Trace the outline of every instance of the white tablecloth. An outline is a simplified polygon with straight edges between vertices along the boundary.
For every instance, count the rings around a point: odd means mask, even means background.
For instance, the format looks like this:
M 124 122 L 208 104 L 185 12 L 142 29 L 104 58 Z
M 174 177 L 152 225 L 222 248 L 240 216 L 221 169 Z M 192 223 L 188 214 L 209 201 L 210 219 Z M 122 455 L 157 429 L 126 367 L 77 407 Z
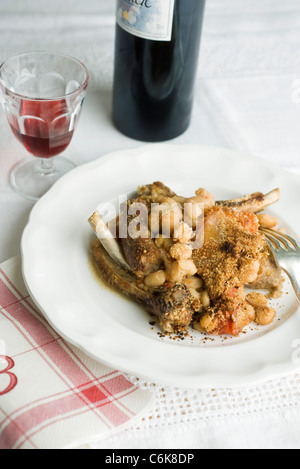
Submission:
M 207 5 L 197 83 L 193 121 L 188 131 L 173 142 L 218 145 L 262 157 L 300 174 L 300 0 L 208 0 Z M 100 445 L 105 448 L 235 448 L 240 447 L 295 448 L 300 446 L 299 381 L 294 377 L 283 381 L 267 383 L 265 388 L 256 387 L 246 390 L 215 392 L 202 390 L 197 392 L 157 389 L 153 389 L 157 396 L 157 406 L 149 418 Z M 57 50 L 74 55 L 85 62 L 91 74 L 89 91 L 81 119 L 73 140 L 65 155 L 79 165 L 93 160 L 111 151 L 139 146 L 141 144 L 120 134 L 111 124 L 111 99 L 114 45 L 114 1 L 92 0 L 85 2 L 77 0 L 13 0 L 0 0 L 0 61 L 14 54 L 30 50 L 45 49 Z M 9 187 L 8 174 L 13 165 L 25 156 L 25 151 L 14 138 L 7 124 L 4 114 L 0 109 L 0 262 L 19 254 L 21 236 L 33 204 L 15 195 Z M 225 413 L 225 407 L 233 403 L 233 408 Z

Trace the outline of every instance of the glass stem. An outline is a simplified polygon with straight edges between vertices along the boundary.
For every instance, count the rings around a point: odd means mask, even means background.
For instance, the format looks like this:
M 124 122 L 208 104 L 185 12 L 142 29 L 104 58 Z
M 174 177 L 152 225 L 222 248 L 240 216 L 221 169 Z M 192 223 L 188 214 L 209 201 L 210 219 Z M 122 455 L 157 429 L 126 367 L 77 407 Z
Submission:
M 53 158 L 40 158 L 40 162 L 38 170 L 41 175 L 45 175 L 45 176 L 53 174 L 55 167 Z

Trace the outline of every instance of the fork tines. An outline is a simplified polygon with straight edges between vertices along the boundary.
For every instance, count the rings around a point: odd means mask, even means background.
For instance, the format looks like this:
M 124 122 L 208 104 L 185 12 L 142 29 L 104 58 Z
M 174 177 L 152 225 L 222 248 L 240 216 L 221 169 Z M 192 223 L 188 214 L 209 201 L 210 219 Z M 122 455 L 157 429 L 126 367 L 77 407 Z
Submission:
M 287 251 L 292 251 L 290 250 L 296 251 L 300 249 L 300 247 L 297 241 L 292 237 L 291 236 L 273 229 L 267 228 L 260 228 L 260 231 L 266 236 L 267 240 L 271 242 L 273 246 L 276 250 L 284 249 Z

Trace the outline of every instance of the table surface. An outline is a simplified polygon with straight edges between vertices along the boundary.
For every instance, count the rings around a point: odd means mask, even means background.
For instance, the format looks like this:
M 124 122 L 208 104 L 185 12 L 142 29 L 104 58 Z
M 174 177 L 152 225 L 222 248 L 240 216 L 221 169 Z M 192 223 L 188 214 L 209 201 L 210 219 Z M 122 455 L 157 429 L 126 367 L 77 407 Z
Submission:
M 276 163 L 282 167 L 300 174 L 300 136 L 299 125 L 300 103 L 300 0 L 207 0 L 200 61 L 198 71 L 192 124 L 185 134 L 176 139 L 172 143 L 184 144 L 188 143 L 218 145 L 264 158 Z M 73 140 L 65 155 L 79 165 L 86 163 L 115 150 L 138 147 L 142 144 L 122 135 L 113 126 L 111 120 L 111 102 L 114 44 L 115 2 L 61 0 L 14 0 L 2 0 L 0 6 L 0 62 L 12 55 L 30 50 L 45 49 L 64 52 L 76 56 L 87 64 L 91 75 L 89 90 L 78 127 Z M 250 445 L 296 447 L 299 440 L 299 430 L 293 433 L 287 430 L 287 413 L 262 422 L 254 421 L 250 440 L 240 438 L 237 422 L 227 423 L 222 434 L 211 424 L 209 434 L 200 426 L 183 437 L 172 428 L 167 418 L 162 439 L 157 436 L 158 423 L 146 437 L 141 430 L 142 425 L 103 443 L 104 447 L 116 447 L 122 441 L 123 447 L 152 447 L 177 445 L 184 447 L 217 447 Z M 13 136 L 8 126 L 4 113 L 0 111 L 0 207 L 1 219 L 0 242 L 0 262 L 19 254 L 21 237 L 33 204 L 13 193 L 9 185 L 8 176 L 12 167 L 26 156 L 25 151 Z M 258 427 L 262 432 L 265 424 L 263 444 L 259 437 L 253 437 Z M 281 433 L 274 434 L 274 425 L 281 426 Z

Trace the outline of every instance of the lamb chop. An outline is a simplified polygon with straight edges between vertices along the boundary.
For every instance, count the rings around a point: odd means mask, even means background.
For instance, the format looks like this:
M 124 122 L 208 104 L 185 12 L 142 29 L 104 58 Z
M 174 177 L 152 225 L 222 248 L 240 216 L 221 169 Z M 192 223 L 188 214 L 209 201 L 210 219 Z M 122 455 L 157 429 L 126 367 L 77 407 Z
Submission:
M 256 280 L 262 259 L 264 255 L 265 243 L 264 236 L 258 232 L 258 221 L 253 213 L 236 212 L 218 207 L 213 207 L 206 216 L 204 231 L 204 237 L 205 241 L 203 247 L 193 251 L 193 259 L 200 276 L 204 281 L 211 301 L 210 307 L 195 318 L 194 323 L 194 328 L 208 333 L 221 335 L 225 334 L 238 335 L 250 323 L 255 319 L 255 311 L 246 300 L 245 285 Z
M 162 183 L 158 182 L 153 184 L 139 188 L 139 197 L 129 201 L 121 206 L 120 219 L 125 219 L 126 233 L 121 239 L 112 241 L 109 232 L 104 229 L 100 214 L 95 212 L 89 220 L 90 224 L 100 241 L 93 242 L 91 249 L 92 257 L 103 280 L 110 286 L 121 293 L 131 298 L 136 302 L 143 305 L 148 312 L 158 318 L 163 331 L 172 333 L 184 331 L 190 325 L 193 315 L 200 307 L 199 301 L 194 298 L 184 284 L 175 284 L 165 283 L 162 287 L 154 289 L 147 288 L 141 279 L 158 270 L 163 261 L 162 253 L 151 238 L 143 212 L 144 208 L 149 206 L 152 201 L 159 202 L 165 198 L 176 195 Z M 137 236 L 132 236 L 132 233 L 128 233 L 128 227 L 139 215 L 139 232 Z M 122 258 L 120 258 L 120 246 L 122 250 Z
M 163 331 L 172 333 L 179 332 L 183 332 L 189 325 L 195 312 L 195 300 L 185 285 L 172 285 L 167 283 L 162 287 L 158 289 L 148 289 L 138 283 L 136 276 L 119 266 L 111 257 L 103 247 L 100 242 L 97 240 L 92 243 L 91 250 L 92 258 L 101 277 L 105 283 L 122 294 L 132 299 L 137 303 L 143 306 L 148 313 L 157 317 L 160 325 Z
M 220 335 L 228 334 L 238 336 L 244 328 L 255 320 L 262 325 L 262 320 L 258 317 L 259 311 L 254 308 L 245 292 L 245 285 L 253 288 L 268 289 L 272 290 L 272 296 L 280 295 L 283 281 L 282 272 L 274 263 L 264 236 L 258 230 L 259 226 L 257 217 L 251 212 L 242 212 L 230 210 L 219 205 L 212 208 L 208 213 L 205 220 L 204 235 L 205 241 L 203 247 L 193 252 L 193 259 L 199 274 L 204 280 L 211 302 L 210 307 L 203 311 L 194 318 L 194 328 L 203 332 Z M 273 310 L 266 303 L 264 307 L 266 316 L 272 311 L 270 317 L 274 318 Z
M 170 197 L 176 195 L 166 186 L 160 182 L 156 182 L 152 184 L 144 186 L 138 188 L 138 197 L 127 201 L 121 205 L 118 220 L 118 226 L 121 219 L 121 229 L 119 225 L 119 232 L 118 240 L 114 239 L 106 224 L 104 222 L 98 210 L 90 217 L 89 222 L 92 228 L 104 247 L 110 254 L 117 263 L 127 270 L 133 272 L 137 277 L 142 278 L 157 270 L 162 262 L 162 258 L 161 253 L 151 238 L 148 227 L 148 213 L 152 201 L 158 202 L 166 197 Z M 130 225 L 138 229 L 137 235 L 127 230 Z M 133 222 L 138 218 L 139 226 L 135 226 Z M 123 228 L 123 233 L 120 232 Z
M 148 208 L 143 199 L 139 197 L 138 199 L 130 200 L 122 204 L 120 210 L 119 223 L 122 223 L 125 228 L 125 232 L 120 240 L 122 248 L 126 261 L 131 268 L 132 272 L 139 278 L 143 278 L 154 272 L 158 271 L 162 262 L 162 255 L 151 236 L 148 227 Z M 138 224 L 134 224 L 135 220 L 137 220 Z

